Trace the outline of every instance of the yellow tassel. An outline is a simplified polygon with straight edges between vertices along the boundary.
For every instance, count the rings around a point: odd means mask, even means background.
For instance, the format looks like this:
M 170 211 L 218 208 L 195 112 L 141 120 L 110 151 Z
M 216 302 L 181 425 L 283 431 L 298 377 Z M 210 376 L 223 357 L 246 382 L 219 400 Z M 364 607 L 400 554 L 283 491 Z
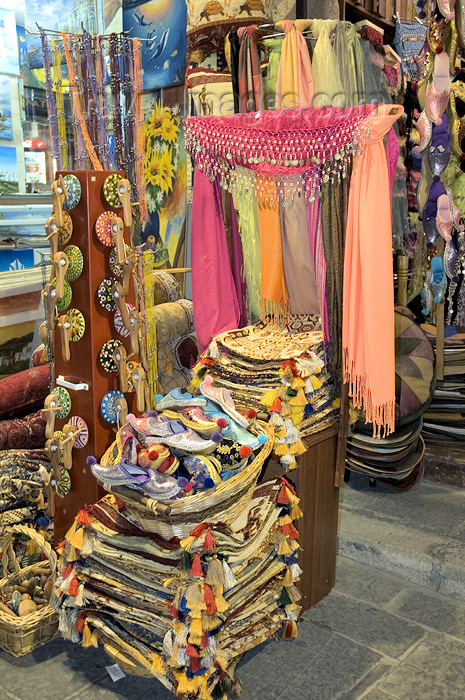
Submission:
M 332 406 L 335 408 L 340 408 L 340 398 L 337 398 L 332 401 Z
M 158 655 L 152 652 L 148 654 L 149 658 L 152 662 L 150 667 L 150 671 L 157 674 L 165 674 L 165 669 L 163 659 Z
M 291 508 L 290 514 L 292 519 L 295 520 L 299 519 L 303 516 L 303 512 L 299 506 L 298 503 Z
M 193 635 L 197 637 L 201 638 L 203 631 L 202 623 L 202 619 L 200 616 L 200 618 L 196 618 L 190 623 L 189 630 L 189 634 L 191 638 Z M 191 640 L 190 640 L 192 644 L 198 643 Z
M 307 402 L 305 394 L 301 388 L 298 391 L 297 395 L 290 398 L 289 404 L 292 406 L 305 406 Z
M 306 385 L 306 382 L 300 377 L 298 376 L 293 378 L 292 385 L 291 385 L 293 389 L 297 389 Z
M 290 567 L 287 567 L 285 576 L 283 582 L 283 587 L 287 587 L 293 584 L 292 573 Z
M 203 615 L 203 627 L 204 631 L 210 631 L 217 628 L 222 622 L 221 618 L 215 615 L 207 616 L 209 615 Z
M 300 546 L 297 541 L 293 540 L 289 543 L 292 551 L 296 551 L 296 550 L 300 549 Z
M 75 547 L 71 545 L 70 544 L 68 553 L 66 557 L 66 558 L 68 562 L 72 562 L 76 561 L 80 558 L 78 553 Z
M 192 536 L 188 536 L 180 542 L 182 548 L 190 553 L 192 545 L 196 539 Z
M 259 402 L 266 406 L 271 406 L 274 402 L 276 398 L 278 393 L 276 389 L 275 389 L 267 391 L 261 398 Z
M 176 694 L 181 695 L 190 693 L 194 692 L 194 679 L 188 679 L 185 673 L 179 675 L 178 681 L 178 685 L 176 689 Z
M 274 451 L 277 456 L 282 456 L 286 454 L 288 454 L 289 450 L 287 444 L 285 443 L 281 443 L 274 448 Z
M 298 637 L 298 629 L 297 625 L 295 621 L 291 622 L 293 623 L 288 623 L 284 626 L 283 635 L 282 635 L 284 639 L 289 639 Z
M 281 410 L 281 415 L 283 418 L 288 417 L 291 415 L 291 410 L 287 401 L 282 401 Z
M 65 539 L 69 541 L 70 541 L 70 538 L 72 538 L 77 530 L 78 524 L 75 520 L 72 525 L 67 532 L 65 536 Z
M 214 590 L 215 602 L 217 609 L 218 613 L 222 613 L 229 609 L 229 605 L 224 597 L 221 592 Z M 220 589 L 220 587 L 213 587 L 216 589 Z
M 314 375 L 310 378 L 312 386 L 315 391 L 321 388 L 323 385 L 320 379 L 315 375 Z
M 198 388 L 199 388 L 201 383 L 201 379 L 196 376 L 194 376 L 191 380 L 189 387 L 189 391 L 194 394 Z
M 42 491 L 40 491 L 37 504 L 37 508 L 38 510 L 42 510 L 45 509 L 45 505 L 44 496 Z
M 293 550 L 292 549 L 287 539 L 284 539 L 278 546 L 278 554 L 281 555 L 286 555 L 291 554 Z
M 292 415 L 291 418 L 293 424 L 297 427 L 299 426 L 299 425 L 302 421 L 304 417 L 304 415 L 303 411 L 299 411 L 299 412 Z
M 98 639 L 97 630 L 91 633 L 87 620 L 86 620 L 84 625 L 83 634 L 83 640 L 82 647 L 88 647 L 92 646 L 94 647 L 98 647 Z
M 294 455 L 300 455 L 305 453 L 306 449 L 304 444 L 301 439 L 296 442 L 291 444 L 289 448 L 289 452 Z
M 286 428 L 283 428 L 276 432 L 276 436 L 280 438 L 286 438 L 287 436 L 287 432 Z
M 291 523 L 292 521 L 291 517 L 288 515 L 284 515 L 286 516 L 282 516 L 279 520 L 279 525 L 282 526 L 286 525 Z
M 82 550 L 84 543 L 84 528 L 79 526 L 79 529 L 76 529 L 72 536 L 67 538 L 69 543 L 73 546 L 78 550 Z
M 204 604 L 203 595 L 203 586 L 199 582 L 195 582 L 189 586 L 185 592 L 187 606 L 191 609 L 196 606 Z

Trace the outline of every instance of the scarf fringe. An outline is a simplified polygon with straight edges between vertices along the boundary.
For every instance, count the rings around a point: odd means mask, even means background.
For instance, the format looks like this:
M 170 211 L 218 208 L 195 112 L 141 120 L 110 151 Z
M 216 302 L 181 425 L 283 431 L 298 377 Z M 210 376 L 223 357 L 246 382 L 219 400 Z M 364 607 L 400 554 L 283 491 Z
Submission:
M 343 381 L 349 385 L 349 394 L 352 398 L 354 407 L 365 411 L 365 423 L 373 425 L 373 438 L 384 438 L 395 432 L 395 398 L 389 401 L 379 405 L 374 404 L 370 387 L 367 386 L 368 382 L 366 377 L 356 372 L 354 360 L 349 360 L 349 353 L 347 348 L 343 349 Z

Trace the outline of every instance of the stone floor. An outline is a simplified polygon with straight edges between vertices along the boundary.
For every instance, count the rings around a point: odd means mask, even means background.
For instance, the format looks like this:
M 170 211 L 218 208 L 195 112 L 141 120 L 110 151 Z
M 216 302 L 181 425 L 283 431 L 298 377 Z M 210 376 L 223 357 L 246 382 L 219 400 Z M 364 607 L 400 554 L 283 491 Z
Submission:
M 299 625 L 300 635 L 296 640 L 268 642 L 245 656 L 238 669 L 244 692 L 242 700 L 266 700 L 274 698 L 285 700 L 356 700 L 364 698 L 368 700 L 463 700 L 465 696 L 465 603 L 411 583 L 356 561 L 339 556 L 337 582 L 332 593 L 305 614 Z M 104 668 L 112 663 L 101 649 L 83 649 L 68 642 L 57 640 L 25 657 L 16 659 L 0 651 L 0 700 L 111 700 L 173 700 L 173 696 L 156 681 L 128 676 L 114 683 Z

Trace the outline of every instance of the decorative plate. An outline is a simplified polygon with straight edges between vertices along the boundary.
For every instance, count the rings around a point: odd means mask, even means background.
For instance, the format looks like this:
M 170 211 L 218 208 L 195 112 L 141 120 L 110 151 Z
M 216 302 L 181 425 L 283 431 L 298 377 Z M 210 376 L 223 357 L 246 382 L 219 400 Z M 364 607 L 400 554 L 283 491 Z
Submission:
M 65 437 L 63 431 L 59 430 L 55 430 L 53 434 L 53 439 L 58 438 L 59 446 L 59 459 L 62 464 L 64 461 L 64 451 L 65 449 L 63 444 L 62 444 Z
M 114 323 L 116 330 L 121 336 L 126 337 L 130 336 L 130 330 L 123 325 L 121 313 L 119 309 L 116 309 L 114 316 Z M 127 303 L 128 310 L 133 310 L 135 307 L 131 304 Z
M 115 303 L 112 297 L 112 286 L 117 282 L 116 278 L 112 277 L 106 277 L 100 284 L 97 290 L 97 297 L 99 302 L 104 309 L 108 311 L 115 311 L 117 308 Z
M 62 419 L 66 418 L 69 414 L 71 410 L 71 397 L 68 391 L 65 387 L 57 386 L 53 389 L 53 393 L 56 394 L 59 400 L 60 407 L 58 411 L 56 411 L 56 417 Z
M 67 315 L 71 318 L 72 324 L 71 337 L 71 341 L 75 342 L 80 340 L 83 336 L 85 331 L 85 320 L 83 315 L 80 310 L 75 308 L 68 309 Z
M 66 278 L 64 281 L 64 296 L 60 299 L 56 298 L 56 307 L 58 311 L 64 311 L 68 308 L 71 303 L 72 299 L 72 290 L 70 284 Z M 51 279 L 51 284 L 56 287 L 56 278 Z
M 98 217 L 95 224 L 95 228 L 96 234 L 101 243 L 107 246 L 113 246 L 114 244 L 113 238 L 111 234 L 111 221 L 118 217 L 114 212 L 110 211 L 103 211 Z
M 99 353 L 99 358 L 102 368 L 107 372 L 117 372 L 117 367 L 114 361 L 114 353 L 116 349 L 121 343 L 117 340 L 112 338 L 105 342 L 101 349 Z
M 105 394 L 101 401 L 100 408 L 102 416 L 107 422 L 112 423 L 117 423 L 117 413 L 115 405 L 115 401 L 120 398 L 124 398 L 124 394 L 119 390 L 111 390 Z
M 69 472 L 60 464 L 60 478 L 56 485 L 56 490 L 58 495 L 64 497 L 68 495 L 71 489 L 71 478 Z
M 82 273 L 84 261 L 82 252 L 77 246 L 73 245 L 69 245 L 64 249 L 64 253 L 68 256 L 69 261 L 69 265 L 65 277 L 69 281 L 73 281 L 77 279 L 80 275 Z
M 87 425 L 85 421 L 79 416 L 73 416 L 66 421 L 81 431 L 75 439 L 74 446 L 79 449 L 84 447 L 87 445 L 89 437 L 89 430 Z
M 67 243 L 70 239 L 73 231 L 73 225 L 72 220 L 70 216 L 67 212 L 63 212 L 64 216 L 64 222 L 63 227 L 60 228 L 58 234 L 58 244 L 63 245 Z
M 118 196 L 117 186 L 119 181 L 121 180 L 121 176 L 117 174 L 110 174 L 106 179 L 103 186 L 103 192 L 105 199 L 110 206 L 117 207 L 121 208 L 121 204 L 120 200 Z
M 76 176 L 71 174 L 69 174 L 63 177 L 64 183 L 66 188 L 67 196 L 63 204 L 63 208 L 68 210 L 72 209 L 77 206 L 80 200 L 81 196 L 81 186 L 80 182 Z

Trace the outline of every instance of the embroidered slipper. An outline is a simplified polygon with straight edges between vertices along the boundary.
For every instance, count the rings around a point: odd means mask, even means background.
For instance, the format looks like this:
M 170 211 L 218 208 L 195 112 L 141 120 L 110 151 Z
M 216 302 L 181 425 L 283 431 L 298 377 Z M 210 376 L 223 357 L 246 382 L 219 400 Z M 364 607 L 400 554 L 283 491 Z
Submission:
M 180 420 L 167 421 L 165 425 L 160 424 L 156 425 L 149 424 L 151 433 L 145 436 L 144 442 L 146 446 L 156 443 L 161 443 L 167 445 L 176 451 L 187 452 L 193 452 L 201 454 L 207 454 L 214 451 L 222 440 L 221 434 L 217 433 L 213 434 L 209 440 L 204 439 L 191 429 L 184 426 Z
M 242 427 L 247 428 L 249 424 L 247 419 L 235 410 L 235 404 L 230 391 L 221 387 L 213 387 L 213 378 L 207 374 L 204 378 L 200 385 L 200 392 L 206 397 L 215 403 L 223 409 L 223 411 L 236 421 Z
M 222 480 L 217 470 L 210 459 L 204 456 L 191 455 L 193 456 L 184 457 L 182 461 L 183 466 L 189 474 L 190 481 L 196 491 L 208 489 L 212 488 L 221 482 Z
M 436 223 L 438 231 L 446 241 L 450 241 L 452 237 L 452 231 L 454 224 L 451 209 L 449 197 L 447 194 L 442 194 L 437 201 L 437 210 Z
M 457 284 L 460 278 L 456 272 L 456 265 L 458 258 L 458 253 L 452 240 L 447 242 L 445 246 L 444 257 L 444 268 L 447 276 L 453 283 Z
M 455 19 L 455 0 L 437 0 L 437 6 L 440 12 L 447 21 Z
M 432 127 L 432 134 L 428 151 L 428 165 L 433 176 L 441 176 L 445 171 L 450 159 L 451 151 L 451 143 L 449 131 L 449 122 L 447 114 L 443 113 L 440 124 L 434 124 Z
M 428 275 L 427 282 L 430 288 L 435 303 L 440 303 L 444 296 L 447 286 L 447 278 L 444 269 L 442 258 L 438 256 L 434 256 L 431 260 L 431 270 Z
M 159 500 L 169 500 L 175 496 L 181 489 L 175 478 L 169 475 L 165 475 L 153 470 L 147 471 L 140 467 L 130 463 L 126 460 L 122 460 L 117 464 L 108 466 L 104 466 L 98 463 L 93 457 L 88 457 L 87 463 L 96 479 L 101 483 L 115 486 L 122 485 L 141 490 L 148 495 Z
M 219 433 L 222 428 L 227 427 L 227 422 L 225 423 L 218 419 L 220 422 L 212 420 L 207 416 L 199 406 L 182 409 L 179 413 L 173 411 L 165 410 L 162 414 L 172 420 L 179 420 L 187 427 L 204 436 L 209 437 L 215 433 Z
M 189 393 L 187 392 L 183 394 L 179 388 L 174 388 L 169 393 L 164 396 L 160 394 L 155 396 L 156 409 L 159 411 L 166 409 L 175 409 L 188 408 L 194 406 L 205 406 L 206 400 L 202 397 L 194 397 Z
M 442 116 L 448 104 L 451 91 L 451 87 L 449 55 L 445 50 L 435 56 L 435 61 L 433 79 L 427 88 L 426 101 L 426 108 L 429 118 L 439 126 Z
M 228 416 L 219 409 L 217 405 L 206 399 L 206 405 L 203 409 L 207 416 L 217 419 L 222 418 L 227 420 L 229 424 L 227 429 L 222 432 L 224 437 L 229 438 L 249 447 L 254 451 L 260 448 L 267 441 L 267 437 L 265 434 L 261 433 L 257 436 L 239 425 L 229 416 Z

